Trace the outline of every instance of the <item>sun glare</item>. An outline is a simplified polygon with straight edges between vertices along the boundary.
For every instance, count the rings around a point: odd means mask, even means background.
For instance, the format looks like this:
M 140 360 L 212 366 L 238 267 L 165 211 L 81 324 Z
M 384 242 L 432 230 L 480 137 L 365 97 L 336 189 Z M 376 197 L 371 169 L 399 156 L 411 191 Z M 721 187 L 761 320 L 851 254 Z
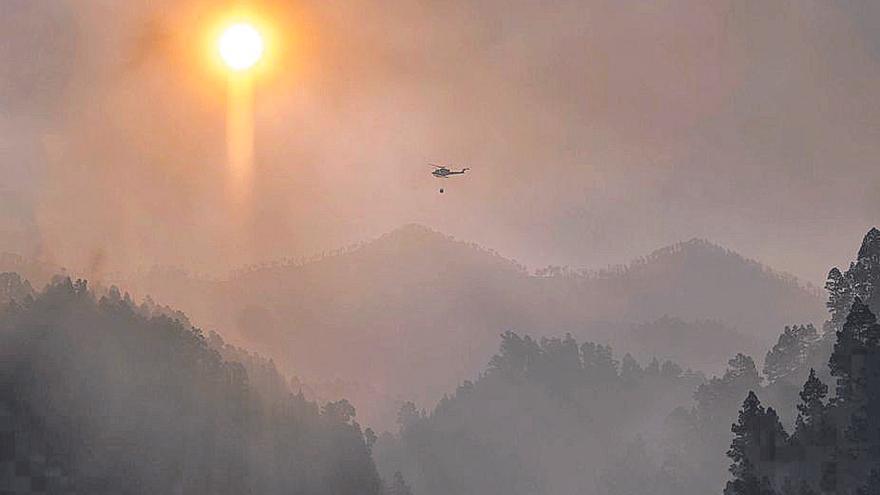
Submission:
M 230 26 L 224 30 L 218 41 L 218 49 L 221 57 L 228 67 L 234 71 L 244 71 L 250 69 L 260 61 L 265 50 L 265 45 L 262 35 L 254 26 L 246 23 L 238 23 Z

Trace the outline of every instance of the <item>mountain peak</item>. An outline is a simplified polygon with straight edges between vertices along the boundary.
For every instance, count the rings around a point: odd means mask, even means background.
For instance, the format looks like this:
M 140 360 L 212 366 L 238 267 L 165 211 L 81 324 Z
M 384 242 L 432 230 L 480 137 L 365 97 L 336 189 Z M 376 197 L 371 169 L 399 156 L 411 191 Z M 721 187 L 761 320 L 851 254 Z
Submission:
M 880 257 L 880 231 L 876 227 L 872 227 L 865 236 L 857 257 L 859 260 L 867 258 Z
M 407 223 L 385 234 L 387 236 L 440 236 L 446 238 L 447 236 L 425 225 L 417 223 Z
M 410 245 L 421 246 L 444 242 L 454 242 L 452 237 L 420 224 L 414 223 L 409 223 L 380 236 L 372 244 L 378 243 L 383 244 L 392 243 L 396 245 Z
M 473 242 L 466 242 L 423 225 L 411 222 L 381 236 L 377 239 L 365 245 L 364 249 L 368 252 L 374 253 L 381 252 L 392 252 L 399 256 L 409 253 L 417 253 L 420 258 L 434 260 L 438 263 L 442 260 L 446 262 L 453 260 L 460 263 L 470 259 L 469 263 L 498 262 L 518 272 L 523 272 L 527 269 L 515 261 L 504 257 L 494 250 L 485 248 Z
M 696 254 L 701 255 L 729 255 L 740 256 L 735 253 L 706 239 L 694 237 L 688 240 L 684 241 L 658 249 L 648 255 L 648 259 L 655 259 L 662 258 L 674 255 L 692 255 Z
M 707 239 L 695 237 L 686 241 L 680 242 L 679 245 L 684 248 L 694 248 L 715 251 L 721 250 L 722 251 L 726 251 L 728 250 L 719 245 Z

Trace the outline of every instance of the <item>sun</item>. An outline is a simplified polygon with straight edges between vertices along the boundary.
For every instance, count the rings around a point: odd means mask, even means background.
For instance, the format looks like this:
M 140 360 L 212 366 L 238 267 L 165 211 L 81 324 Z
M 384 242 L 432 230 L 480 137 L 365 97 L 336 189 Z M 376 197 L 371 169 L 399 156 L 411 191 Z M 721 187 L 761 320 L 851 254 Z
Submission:
M 220 56 L 230 69 L 237 72 L 246 71 L 258 63 L 263 56 L 265 49 L 264 39 L 260 32 L 252 25 L 247 23 L 236 23 L 226 28 L 219 37 L 217 45 Z

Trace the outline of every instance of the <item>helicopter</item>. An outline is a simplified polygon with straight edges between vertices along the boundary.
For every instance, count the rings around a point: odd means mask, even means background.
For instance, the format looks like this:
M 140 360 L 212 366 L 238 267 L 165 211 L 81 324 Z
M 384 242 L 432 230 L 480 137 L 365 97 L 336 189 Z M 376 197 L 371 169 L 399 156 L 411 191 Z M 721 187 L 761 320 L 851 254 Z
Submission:
M 438 165 L 431 163 L 428 164 L 434 167 L 434 171 L 430 174 L 439 179 L 445 179 L 452 175 L 461 175 L 471 169 L 468 168 L 464 168 L 460 170 L 453 170 L 448 167 L 444 165 Z M 444 194 L 444 190 L 441 186 L 440 190 L 440 194 Z
M 446 178 L 452 175 L 458 175 L 463 174 L 470 170 L 469 168 L 464 168 L 458 171 L 452 170 L 445 166 L 436 165 L 432 163 L 430 166 L 434 167 L 434 171 L 432 173 L 435 177 L 442 178 Z
M 461 175 L 466 173 L 470 168 L 463 168 L 457 171 L 449 168 L 445 166 L 442 166 L 431 163 L 430 166 L 434 167 L 432 175 L 436 177 L 445 179 L 452 175 Z M 440 187 L 439 191 L 441 194 L 445 192 L 444 188 Z

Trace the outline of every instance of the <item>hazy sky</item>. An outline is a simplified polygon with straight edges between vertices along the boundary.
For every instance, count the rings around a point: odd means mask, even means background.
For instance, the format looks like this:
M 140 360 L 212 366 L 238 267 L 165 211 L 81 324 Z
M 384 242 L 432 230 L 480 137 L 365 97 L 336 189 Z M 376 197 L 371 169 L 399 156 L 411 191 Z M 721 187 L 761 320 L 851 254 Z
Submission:
M 831 264 L 848 262 L 866 229 L 880 220 L 880 5 L 869 0 L 592 1 L 486 0 L 322 0 L 254 2 L 282 32 L 286 43 L 256 90 L 257 164 L 252 227 L 231 227 L 224 189 L 225 80 L 210 68 L 201 41 L 206 25 L 225 8 L 217 1 L 77 0 L 0 0 L 0 250 L 24 251 L 65 265 L 100 271 L 169 264 L 218 273 L 247 261 L 301 256 L 373 237 L 412 221 L 495 249 L 531 266 L 558 264 L 596 267 L 624 261 L 680 239 L 704 237 L 812 281 L 820 281 Z M 446 180 L 447 193 L 440 195 L 428 161 L 471 166 L 470 176 Z

